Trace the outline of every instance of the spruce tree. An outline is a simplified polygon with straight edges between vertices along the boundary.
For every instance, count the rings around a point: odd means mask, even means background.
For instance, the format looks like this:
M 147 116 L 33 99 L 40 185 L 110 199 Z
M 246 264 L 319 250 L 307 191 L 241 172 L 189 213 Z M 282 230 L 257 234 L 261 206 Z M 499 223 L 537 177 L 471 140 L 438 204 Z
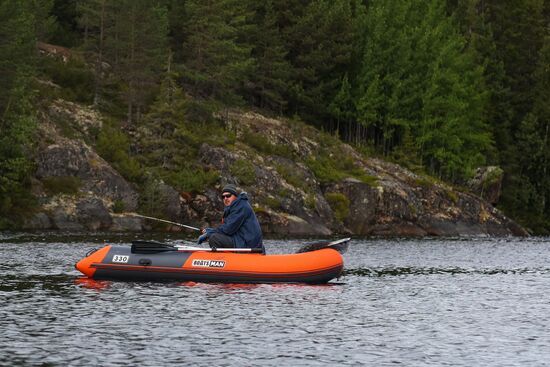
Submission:
M 390 154 L 396 146 L 400 146 L 406 137 L 408 148 L 416 146 L 423 163 L 431 172 L 450 179 L 460 179 L 466 177 L 478 165 L 483 163 L 486 152 L 491 148 L 491 138 L 483 116 L 483 111 L 486 101 L 481 67 L 477 66 L 471 53 L 465 50 L 465 41 L 456 28 L 452 19 L 446 16 L 444 1 L 433 0 L 428 3 L 421 1 L 392 0 L 388 1 L 372 1 L 367 16 L 367 37 L 364 49 L 363 66 L 359 79 L 356 95 L 358 119 L 369 131 L 368 139 L 385 155 Z M 415 143 L 411 144 L 411 137 Z
M 512 212 L 531 226 L 536 226 L 538 230 L 550 231 L 550 222 L 548 218 L 550 214 L 550 143 L 550 106 L 548 102 L 550 98 L 550 34 L 545 39 L 538 58 L 538 64 L 533 76 L 536 81 L 534 88 L 535 97 L 532 110 L 526 116 L 520 125 L 517 134 L 517 149 L 519 153 L 517 157 L 519 169 L 512 177 L 519 188 L 516 192 L 507 192 L 507 198 L 509 206 Z M 525 207 L 529 208 L 529 212 L 525 212 Z
M 384 154 L 389 154 L 394 145 L 400 145 L 401 131 L 420 119 L 421 100 L 420 96 L 427 67 L 424 55 L 419 55 L 414 51 L 419 19 L 413 12 L 414 3 L 395 1 L 371 3 L 367 13 L 366 24 L 367 35 L 364 41 L 361 70 L 358 76 L 356 96 L 357 120 L 367 131 L 365 138 Z
M 345 136 L 341 136 L 347 141 L 353 141 L 357 144 L 361 144 L 360 138 L 361 138 L 360 134 L 352 134 L 352 125 L 356 118 L 356 114 L 351 85 L 347 73 L 343 78 L 338 92 L 329 106 L 329 110 L 332 116 L 336 117 L 336 126 L 335 130 L 339 134 L 344 131 Z
M 303 15 L 296 17 L 296 23 L 289 27 L 286 34 L 289 51 L 289 60 L 293 67 L 294 91 L 290 97 L 291 101 L 291 111 L 299 112 L 306 117 L 310 117 L 317 121 L 321 118 L 329 120 L 331 116 L 328 107 L 340 89 L 341 82 L 345 74 L 350 72 L 353 64 L 352 59 L 354 49 L 359 33 L 358 20 L 361 14 L 362 7 L 356 2 L 348 0 L 327 1 L 323 0 L 311 1 L 302 11 Z
M 485 164 L 485 155 L 492 143 L 491 137 L 483 114 L 487 95 L 484 90 L 483 73 L 482 67 L 476 65 L 473 54 L 464 48 L 465 41 L 450 18 L 445 17 L 443 1 L 432 0 L 422 23 L 420 43 L 429 47 L 424 50 L 432 60 L 428 63 L 428 82 L 422 97 L 422 115 L 419 139 L 424 159 L 432 171 L 443 177 L 453 180 L 468 177 L 478 165 Z

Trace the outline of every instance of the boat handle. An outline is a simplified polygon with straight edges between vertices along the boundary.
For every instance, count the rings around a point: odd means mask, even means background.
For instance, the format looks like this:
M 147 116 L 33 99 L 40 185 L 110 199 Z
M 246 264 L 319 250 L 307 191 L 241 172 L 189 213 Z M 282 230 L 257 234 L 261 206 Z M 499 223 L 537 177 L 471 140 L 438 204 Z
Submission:
M 146 258 L 143 258 L 139 260 L 139 265 L 147 266 L 151 265 L 152 261 L 151 260 Z

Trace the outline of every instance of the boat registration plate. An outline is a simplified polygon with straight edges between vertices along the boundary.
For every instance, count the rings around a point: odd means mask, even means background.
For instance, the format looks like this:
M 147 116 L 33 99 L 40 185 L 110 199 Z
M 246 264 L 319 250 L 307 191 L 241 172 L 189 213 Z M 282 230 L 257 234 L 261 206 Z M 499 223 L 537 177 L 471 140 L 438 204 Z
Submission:
M 114 255 L 112 259 L 112 262 L 115 263 L 128 263 L 129 259 L 129 255 Z

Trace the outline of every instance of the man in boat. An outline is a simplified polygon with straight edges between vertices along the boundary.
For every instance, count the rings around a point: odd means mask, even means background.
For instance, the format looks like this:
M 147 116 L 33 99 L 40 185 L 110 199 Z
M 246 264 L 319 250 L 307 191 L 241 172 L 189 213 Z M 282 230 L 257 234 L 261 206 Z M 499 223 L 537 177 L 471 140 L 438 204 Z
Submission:
M 221 225 L 215 228 L 205 228 L 201 230 L 202 234 L 198 240 L 199 244 L 207 240 L 212 248 L 260 248 L 264 249 L 261 228 L 257 218 L 248 200 L 248 195 L 244 192 L 239 193 L 235 185 L 231 184 L 226 184 L 222 190 L 222 197 L 224 204 L 224 211 Z

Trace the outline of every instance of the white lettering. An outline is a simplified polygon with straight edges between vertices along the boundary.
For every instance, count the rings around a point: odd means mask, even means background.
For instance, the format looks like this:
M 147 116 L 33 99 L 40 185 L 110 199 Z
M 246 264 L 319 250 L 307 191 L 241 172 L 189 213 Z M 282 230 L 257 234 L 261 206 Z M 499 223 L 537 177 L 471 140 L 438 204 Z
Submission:
M 192 266 L 195 267 L 201 267 L 220 268 L 224 268 L 225 264 L 225 261 L 221 260 L 208 260 L 196 259 L 192 261 Z

